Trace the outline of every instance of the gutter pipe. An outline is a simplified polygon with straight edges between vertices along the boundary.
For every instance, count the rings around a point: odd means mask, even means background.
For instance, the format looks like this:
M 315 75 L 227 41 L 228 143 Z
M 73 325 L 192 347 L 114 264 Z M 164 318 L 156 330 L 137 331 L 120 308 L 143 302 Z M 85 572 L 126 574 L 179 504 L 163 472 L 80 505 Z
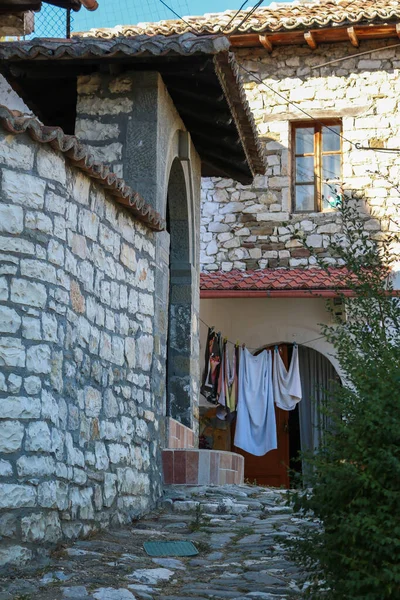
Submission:
M 200 299 L 237 298 L 334 298 L 339 296 L 339 293 L 334 290 L 200 290 Z M 350 290 L 343 290 L 340 293 L 348 297 L 356 295 Z

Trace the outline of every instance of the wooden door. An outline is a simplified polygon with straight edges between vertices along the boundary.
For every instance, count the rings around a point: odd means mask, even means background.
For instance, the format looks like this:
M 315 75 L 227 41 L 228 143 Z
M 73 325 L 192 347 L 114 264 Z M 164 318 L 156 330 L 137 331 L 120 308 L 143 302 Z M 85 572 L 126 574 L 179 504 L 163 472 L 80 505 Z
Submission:
M 245 479 L 252 483 L 256 483 L 261 485 L 289 488 L 289 476 L 288 472 L 289 458 L 289 432 L 288 423 L 289 413 L 275 406 L 278 448 L 269 452 L 261 457 L 252 455 L 233 445 L 235 427 L 232 427 L 233 433 L 232 441 L 233 451 L 243 456 L 245 460 L 244 473 Z M 285 345 L 280 345 L 278 350 L 287 369 L 288 367 L 288 347 Z M 268 348 L 273 350 L 273 347 Z

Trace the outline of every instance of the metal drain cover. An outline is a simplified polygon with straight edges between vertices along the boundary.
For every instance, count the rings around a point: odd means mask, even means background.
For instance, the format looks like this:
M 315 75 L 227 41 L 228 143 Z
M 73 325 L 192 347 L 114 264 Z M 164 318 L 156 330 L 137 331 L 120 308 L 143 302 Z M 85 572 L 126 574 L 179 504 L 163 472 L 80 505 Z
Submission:
M 192 542 L 188 541 L 146 541 L 144 544 L 144 549 L 149 556 L 160 557 L 176 557 L 193 556 L 198 555 L 198 550 Z

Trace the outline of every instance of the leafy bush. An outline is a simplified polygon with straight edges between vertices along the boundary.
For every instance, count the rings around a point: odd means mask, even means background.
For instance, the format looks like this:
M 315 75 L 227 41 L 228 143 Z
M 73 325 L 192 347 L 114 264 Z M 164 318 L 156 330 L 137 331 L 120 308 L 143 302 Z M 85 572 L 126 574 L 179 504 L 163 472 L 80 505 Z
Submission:
M 292 493 L 296 509 L 309 515 L 316 526 L 306 526 L 302 538 L 291 542 L 291 552 L 309 574 L 310 586 L 305 594 L 311 598 L 329 600 L 400 600 L 400 307 L 398 299 L 393 298 L 393 288 L 389 273 L 391 264 L 396 257 L 397 234 L 389 231 L 391 227 L 387 224 L 385 232 L 378 232 L 373 240 L 364 231 L 364 221 L 352 201 L 345 201 L 341 207 L 343 233 L 330 248 L 331 253 L 339 257 L 347 269 L 344 279 L 353 297 L 340 293 L 346 308 L 347 320 L 323 328 L 323 332 L 334 347 L 345 379 L 326 399 L 326 410 L 332 423 L 331 431 L 326 433 L 323 447 L 313 456 L 304 457 L 313 467 L 306 491 Z

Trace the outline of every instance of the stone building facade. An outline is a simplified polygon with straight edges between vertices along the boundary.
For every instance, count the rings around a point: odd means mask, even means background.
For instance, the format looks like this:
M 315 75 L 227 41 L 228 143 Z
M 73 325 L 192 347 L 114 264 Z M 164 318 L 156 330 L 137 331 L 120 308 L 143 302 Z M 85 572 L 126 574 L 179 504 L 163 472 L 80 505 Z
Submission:
M 400 161 L 398 152 L 389 153 L 379 152 L 381 148 L 400 148 L 399 89 L 400 49 L 396 47 L 374 51 L 383 45 L 381 41 L 363 42 L 362 51 L 374 50 L 373 54 L 351 57 L 350 43 L 324 44 L 313 50 L 307 46 L 284 46 L 270 52 L 263 48 L 237 49 L 236 57 L 245 70 L 241 71 L 247 95 L 265 151 L 267 171 L 265 176 L 256 177 L 252 185 L 243 186 L 231 180 L 220 178 L 205 178 L 202 185 L 201 262 L 203 270 L 221 270 L 287 267 L 307 267 L 315 265 L 315 259 L 293 235 L 293 231 L 303 231 L 308 244 L 330 265 L 340 264 L 327 250 L 332 237 L 341 232 L 341 222 L 335 211 L 307 212 L 294 211 L 293 123 L 340 119 L 342 126 L 342 179 L 345 195 L 357 198 L 365 219 L 365 229 L 373 235 L 389 225 L 388 217 L 398 211 Z M 355 144 L 376 149 L 358 149 Z
M 14 59 L 34 77 L 37 56 L 46 55 L 48 61 L 38 60 L 38 81 L 17 95 L 12 78 L 0 79 L 0 97 L 6 105 L 0 108 L 0 567 L 18 566 L 46 554 L 54 543 L 88 535 L 98 529 L 130 522 L 153 507 L 162 493 L 162 449 L 197 446 L 199 370 L 199 245 L 201 157 L 160 73 L 164 60 L 159 51 L 178 62 L 185 59 L 191 86 L 198 76 L 191 58 L 192 50 L 211 66 L 207 75 L 214 90 L 219 81 L 213 57 L 217 54 L 227 69 L 232 69 L 225 57 L 229 44 L 224 38 L 201 41 L 178 37 L 171 41 L 160 37 L 150 45 L 158 63 L 137 68 L 135 57 L 146 51 L 141 40 L 126 40 L 121 64 L 116 68 L 112 44 L 99 40 L 93 53 L 93 41 L 70 44 L 63 64 L 63 42 L 49 40 L 4 44 L 0 48 L 4 67 Z M 232 123 L 231 135 L 237 138 L 240 127 L 253 128 L 244 101 L 232 114 L 227 98 L 228 86 L 217 88 L 219 102 L 223 93 L 225 110 Z M 64 94 L 47 82 L 63 71 Z M 240 162 L 246 180 L 252 177 L 253 164 Z M 240 84 L 231 78 L 229 89 L 238 96 Z M 257 148 L 255 131 L 247 139 Z M 39 96 L 42 86 L 47 85 L 46 94 Z M 209 162 L 208 170 L 219 173 Z M 65 124 L 69 136 L 59 128 Z M 74 62 L 68 62 L 75 50 Z

